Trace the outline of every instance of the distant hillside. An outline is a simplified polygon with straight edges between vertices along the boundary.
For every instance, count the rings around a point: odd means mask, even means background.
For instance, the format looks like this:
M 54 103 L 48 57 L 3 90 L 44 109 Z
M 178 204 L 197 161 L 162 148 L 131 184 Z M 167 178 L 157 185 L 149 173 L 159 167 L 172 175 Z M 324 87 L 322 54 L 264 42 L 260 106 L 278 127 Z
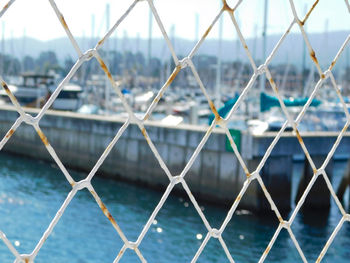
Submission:
M 57 55 L 60 60 L 62 60 L 69 55 L 74 59 L 78 58 L 68 38 L 60 38 L 48 41 L 41 41 L 27 37 L 27 38 L 8 40 L 5 41 L 5 49 L 6 53 L 11 53 L 18 57 L 27 54 L 36 58 L 41 51 L 54 50 Z M 311 43 L 315 50 L 318 60 L 323 68 L 329 65 L 344 41 L 349 34 L 349 31 L 339 31 L 337 32 L 329 32 L 327 38 L 321 33 L 308 34 Z M 288 62 L 301 67 L 302 62 L 303 42 L 300 34 L 289 34 L 273 61 L 273 64 L 284 63 Z M 147 57 L 148 39 L 141 39 L 130 38 L 126 39 L 110 39 L 108 42 L 110 49 L 116 49 L 120 52 L 127 50 L 134 52 L 139 50 Z M 222 44 L 222 49 L 221 54 L 223 60 L 237 60 L 237 41 L 228 41 L 224 40 Z M 152 55 L 162 59 L 169 59 L 170 53 L 163 39 L 153 39 L 152 44 Z M 180 57 L 187 55 L 195 45 L 194 41 L 176 38 L 174 42 L 175 50 Z M 199 54 L 217 55 L 218 43 L 217 39 L 207 39 L 199 49 Z M 254 45 L 254 39 L 247 39 L 247 44 L 257 62 L 260 58 L 261 50 L 261 39 L 257 39 Z M 83 50 L 91 49 L 98 41 L 97 37 L 95 40 L 89 39 L 77 38 L 79 44 Z M 268 55 L 282 35 L 268 35 L 267 48 Z M 342 69 L 346 64 L 346 57 L 350 58 L 350 55 L 344 54 L 337 65 L 336 69 Z M 239 44 L 239 60 L 248 61 L 243 48 Z M 307 65 L 311 63 L 311 58 L 307 56 Z

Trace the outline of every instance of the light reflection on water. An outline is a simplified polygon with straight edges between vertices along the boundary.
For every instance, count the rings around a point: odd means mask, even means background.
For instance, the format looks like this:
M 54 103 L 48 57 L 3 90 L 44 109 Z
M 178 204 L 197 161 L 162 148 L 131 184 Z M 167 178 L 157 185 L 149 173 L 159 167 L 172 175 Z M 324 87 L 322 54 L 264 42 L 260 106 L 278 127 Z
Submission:
M 49 164 L 25 158 L 0 153 L 0 228 L 17 248 L 20 253 L 30 253 L 34 248 L 69 192 L 72 188 L 59 170 Z M 113 262 L 123 244 L 121 240 L 88 191 L 82 190 L 76 195 L 52 233 L 39 252 L 36 262 Z M 140 245 L 140 250 L 149 262 L 190 262 L 208 232 L 189 200 L 171 194 Z M 127 184 L 99 178 L 93 178 L 93 185 L 129 240 L 135 241 L 161 197 L 162 193 Z M 257 217 L 241 211 L 234 216 L 222 236 L 236 262 L 257 262 L 277 228 L 278 222 L 275 216 Z M 333 202 L 330 215 L 298 215 L 292 226 L 293 231 L 309 262 L 314 262 L 341 217 Z M 283 229 L 265 262 L 302 262 L 287 232 Z M 350 255 L 350 230 L 349 223 L 345 223 L 326 255 L 324 262 L 348 262 Z M 228 262 L 218 240 L 211 239 L 197 262 Z M 219 228 L 229 209 L 201 203 L 210 225 Z M 14 258 L 3 243 L 0 243 L 0 262 L 13 262 Z M 133 251 L 127 250 L 121 262 L 140 262 Z M 295 165 L 293 188 L 295 188 L 302 165 Z M 345 166 L 341 162 L 336 168 L 339 175 Z M 339 184 L 340 176 L 335 176 L 333 181 L 335 185 Z M 75 178 L 85 176 L 74 172 Z

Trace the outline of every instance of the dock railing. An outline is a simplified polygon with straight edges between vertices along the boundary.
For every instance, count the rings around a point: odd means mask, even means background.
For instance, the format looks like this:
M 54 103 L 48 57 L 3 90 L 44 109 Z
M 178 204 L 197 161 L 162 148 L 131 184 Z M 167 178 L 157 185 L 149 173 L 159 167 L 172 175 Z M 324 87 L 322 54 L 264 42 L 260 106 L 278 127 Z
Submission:
M 19 116 L 0 143 L 1 150 L 22 123 L 30 124 L 40 137 L 48 152 L 57 164 L 72 188 L 61 206 L 32 252 L 25 254 L 20 253 L 0 229 L 0 237 L 15 257 L 15 262 L 34 262 L 40 250 L 78 191 L 88 189 L 105 216 L 109 219 L 114 228 L 124 243 L 114 262 L 119 262 L 127 249 L 134 250 L 142 263 L 147 261 L 139 247 L 158 213 L 176 185 L 181 185 L 193 204 L 207 230 L 207 233 L 191 262 L 196 262 L 210 239 L 218 239 L 229 261 L 234 263 L 234 257 L 230 252 L 222 235 L 231 219 L 236 209 L 250 184 L 256 180 L 260 186 L 275 215 L 279 219 L 279 224 L 265 251 L 261 255 L 259 262 L 264 261 L 283 228 L 287 230 L 303 262 L 308 262 L 303 253 L 303 249 L 294 235 L 291 227 L 306 198 L 318 177 L 323 177 L 334 200 L 342 215 L 341 219 L 321 251 L 316 262 L 320 262 L 345 222 L 350 221 L 350 217 L 337 197 L 326 172 L 325 168 L 332 157 L 349 125 L 350 118 L 349 113 L 334 76 L 332 70 L 350 40 L 349 34 L 331 63 L 326 70 L 322 70 L 304 27 L 305 23 L 320 1 L 316 0 L 304 17 L 300 18 L 296 10 L 293 0 L 288 0 L 293 18 L 285 32 L 263 64 L 257 65 L 241 31 L 234 12 L 241 7 L 243 0 L 236 1 L 235 6 L 230 6 L 226 0 L 222 0 L 222 6 L 208 28 L 187 56 L 183 58 L 178 58 L 171 41 L 163 25 L 162 21 L 152 0 L 135 0 L 120 18 L 113 25 L 101 40 L 92 48 L 85 52 L 82 51 L 54 0 L 48 0 L 58 19 L 65 31 L 78 56 L 77 61 L 36 116 L 31 115 L 26 113 L 8 87 L 2 76 L 0 76 L 1 85 L 6 92 L 18 112 Z M 108 78 L 112 87 L 121 100 L 129 117 L 106 148 L 86 178 L 78 182 L 74 180 L 59 158 L 40 127 L 40 121 L 64 87 L 82 65 L 92 59 L 96 59 Z M 137 239 L 133 241 L 128 239 L 118 224 L 118 218 L 113 216 L 104 204 L 91 183 L 92 179 L 119 139 L 130 124 L 136 124 L 147 141 L 149 146 L 169 180 L 169 184 L 162 197 L 147 221 Z M 146 1 L 170 51 L 175 65 L 173 71 L 158 93 L 142 118 L 136 117 L 131 106 L 127 102 L 120 88 L 120 84 L 116 82 L 105 62 L 100 51 L 105 42 L 141 1 Z M 148 134 L 145 124 L 166 90 L 182 69 L 189 67 L 201 90 L 206 97 L 211 110 L 215 117 L 204 136 L 181 173 L 176 175 L 171 173 Z M 253 74 L 233 107 L 225 119 L 220 116 L 201 79 L 193 62 L 193 58 L 213 27 L 224 13 L 228 13 L 253 70 Z M 211 226 L 192 193 L 186 181 L 186 175 L 216 126 L 222 127 L 229 139 L 233 151 L 246 175 L 245 182 L 241 190 L 229 210 L 220 228 L 216 229 Z M 259 77 L 265 75 L 287 119 L 279 131 L 257 167 L 254 171 L 250 171 L 237 148 L 229 130 L 227 124 Z M 313 171 L 313 176 L 289 218 L 283 218 L 274 201 L 265 186 L 261 176 L 261 171 L 272 150 L 279 140 L 287 126 L 291 126 L 295 136 L 300 144 Z M 269 69 L 270 62 L 294 25 L 299 28 L 311 59 L 318 71 L 319 79 L 308 100 L 295 120 L 291 116 L 284 103 L 281 95 Z M 298 130 L 298 126 L 321 86 L 328 78 L 336 92 L 346 115 L 346 123 L 321 167 L 316 167 Z M 1 18 L 16 0 L 10 0 L 0 12 Z M 350 12 L 349 0 L 344 0 L 344 7 Z

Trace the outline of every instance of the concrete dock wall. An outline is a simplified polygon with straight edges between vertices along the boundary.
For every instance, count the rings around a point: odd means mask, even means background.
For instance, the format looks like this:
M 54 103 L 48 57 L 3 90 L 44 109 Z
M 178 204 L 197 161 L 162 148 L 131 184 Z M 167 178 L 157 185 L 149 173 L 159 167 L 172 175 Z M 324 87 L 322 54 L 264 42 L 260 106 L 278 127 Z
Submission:
M 65 166 L 89 172 L 123 124 L 125 120 L 108 117 L 82 115 L 74 113 L 57 112 L 49 111 L 40 122 L 40 126 L 50 143 Z M 234 154 L 225 149 L 226 136 L 222 131 L 216 130 L 210 137 L 191 168 L 186 175 L 186 181 L 197 198 L 232 204 L 246 178 L 237 164 L 237 160 Z M 97 176 L 101 175 L 146 184 L 153 187 L 167 187 L 170 180 L 160 166 L 140 130 L 136 125 L 130 124 L 98 171 Z M 202 127 L 196 127 L 183 125 L 175 128 L 171 128 L 150 122 L 145 127 L 160 155 L 173 175 L 179 175 L 192 155 L 205 134 L 206 129 Z M 48 161 L 54 162 L 32 126 L 22 123 L 5 146 L 4 150 L 10 152 L 37 158 Z M 19 115 L 9 107 L 0 110 L 0 136 L 4 136 Z M 37 110 L 29 110 L 32 115 L 36 114 Z M 242 136 L 242 141 L 246 140 L 246 136 Z M 252 206 L 248 203 L 242 206 Z
M 75 113 L 49 111 L 40 122 L 40 126 L 50 143 L 65 166 L 89 172 L 122 126 L 126 120 L 103 116 L 88 116 Z M 234 154 L 226 147 L 226 136 L 221 129 L 214 129 L 214 131 L 184 178 L 197 198 L 231 205 L 241 189 L 246 177 Z M 136 182 L 156 188 L 164 188 L 168 186 L 169 180 L 150 148 L 140 130 L 135 124 L 130 124 L 111 151 L 104 163 L 97 171 L 97 176 L 102 176 Z M 169 169 L 171 174 L 175 176 L 180 174 L 204 136 L 207 128 L 199 126 L 182 125 L 170 128 L 153 122 L 147 122 L 145 126 L 150 137 L 160 155 Z M 266 187 L 280 210 L 289 210 L 291 202 L 291 180 L 293 168 L 293 158 L 302 156 L 303 152 L 295 136 L 291 133 L 286 133 L 280 139 L 271 153 L 260 173 Z M 5 151 L 24 155 L 48 161 L 54 162 L 32 126 L 22 123 L 4 147 Z M 243 132 L 241 136 L 241 154 L 250 172 L 254 172 L 277 133 L 266 133 L 262 135 L 253 135 Z M 312 157 L 317 156 L 317 160 L 324 160 L 336 139 L 337 133 L 307 133 L 302 135 L 305 144 Z M 258 183 L 254 181 L 250 185 L 240 203 L 242 207 L 258 210 L 265 210 L 270 207 Z M 11 106 L 1 106 L 0 111 L 0 137 L 4 136 L 19 115 Z M 345 158 L 349 158 L 350 148 L 350 136 L 346 135 L 337 149 L 336 155 Z M 307 183 L 312 175 L 308 172 L 304 172 L 301 189 L 305 189 Z M 323 195 L 326 189 L 322 186 L 319 190 L 315 189 L 317 203 L 317 195 Z M 27 112 L 34 116 L 39 111 L 28 108 Z M 331 164 L 327 171 L 331 177 Z M 318 204 L 309 203 L 310 208 Z M 322 162 L 318 161 L 317 168 L 321 166 Z M 176 189 L 182 189 L 176 185 Z

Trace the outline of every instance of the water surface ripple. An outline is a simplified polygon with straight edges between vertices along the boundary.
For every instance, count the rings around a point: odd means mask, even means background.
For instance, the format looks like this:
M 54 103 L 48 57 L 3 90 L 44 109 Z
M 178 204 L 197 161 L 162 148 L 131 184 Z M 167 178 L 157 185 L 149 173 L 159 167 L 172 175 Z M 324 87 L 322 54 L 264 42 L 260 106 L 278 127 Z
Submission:
M 0 153 L 0 228 L 21 253 L 30 253 L 34 248 L 67 196 L 71 188 L 61 172 L 53 165 L 35 160 L 2 153 Z M 35 262 L 105 263 L 113 262 L 123 244 L 121 240 L 88 191 L 84 190 L 78 192 L 38 254 Z M 188 199 L 171 194 L 139 247 L 148 262 L 190 262 L 206 234 L 206 230 L 200 218 Z M 135 241 L 161 197 L 163 193 L 128 184 L 94 177 L 92 183 L 97 192 L 116 220 L 129 240 Z M 277 228 L 278 222 L 274 216 L 258 217 L 240 210 L 233 217 L 223 235 L 225 241 L 235 262 L 257 262 Z M 309 262 L 315 261 L 324 245 L 341 218 L 339 212 L 332 202 L 332 208 L 329 214 L 306 216 L 299 213 L 292 227 L 293 231 Z M 323 262 L 345 263 L 350 261 L 350 224 L 345 222 L 337 237 L 331 246 Z M 271 250 L 265 262 L 302 262 L 287 232 L 283 229 L 274 246 Z M 211 239 L 197 262 L 229 262 L 218 240 Z M 212 227 L 219 228 L 225 217 L 228 209 L 199 202 Z M 0 263 L 14 262 L 14 258 L 4 243 L 0 242 Z M 127 250 L 121 262 L 139 262 L 134 252 Z M 72 172 L 75 179 L 82 178 L 87 175 Z M 344 168 L 343 163 L 337 169 L 339 175 Z M 339 182 L 339 177 L 335 176 L 334 183 Z

